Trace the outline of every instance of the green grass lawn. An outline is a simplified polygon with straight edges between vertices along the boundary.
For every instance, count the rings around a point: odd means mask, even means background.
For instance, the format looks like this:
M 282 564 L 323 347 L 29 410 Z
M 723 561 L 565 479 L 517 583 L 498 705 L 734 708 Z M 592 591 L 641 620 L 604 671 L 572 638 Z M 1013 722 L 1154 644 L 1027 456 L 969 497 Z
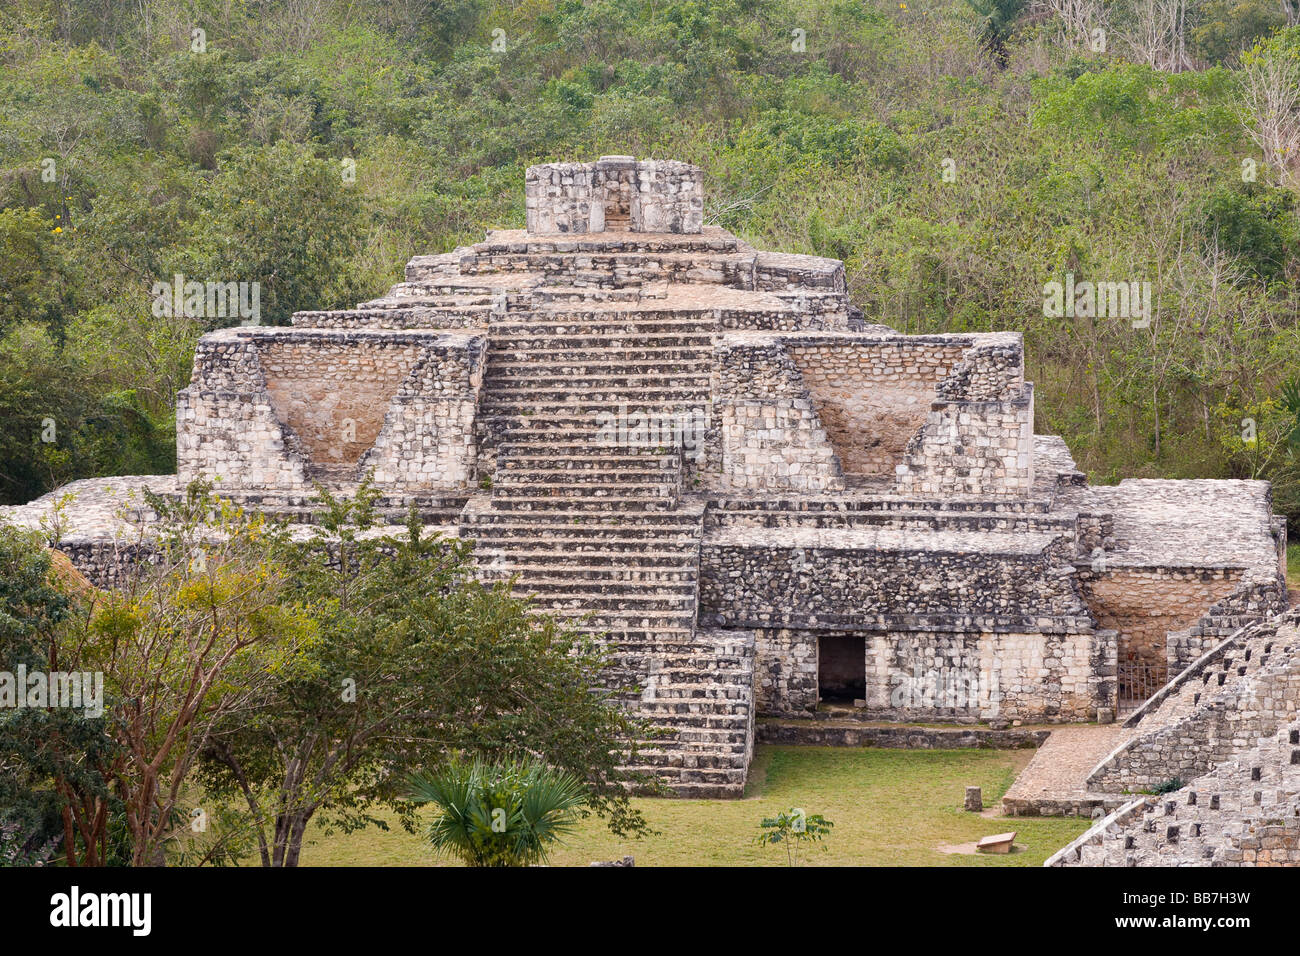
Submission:
M 1292 589 L 1300 589 L 1300 543 L 1287 543 L 1287 573 L 1288 587 Z
M 815 850 L 807 856 L 810 865 L 923 865 L 1034 866 L 1085 830 L 1089 823 L 1079 819 L 987 818 L 961 810 L 965 785 L 982 786 L 986 806 L 994 806 L 1032 755 L 1032 750 L 967 750 L 939 751 L 800 747 L 758 747 L 746 797 L 740 800 L 637 799 L 636 803 L 658 834 L 638 841 L 617 839 L 596 819 L 587 820 L 551 858 L 552 865 L 581 865 L 633 854 L 637 865 L 785 865 L 784 849 L 753 844 L 760 819 L 793 806 L 828 817 L 835 825 L 823 851 Z M 303 852 L 303 865 L 429 865 L 438 863 L 417 838 L 395 827 L 386 833 L 373 828 L 349 835 L 313 832 Z M 943 854 L 937 847 L 965 843 L 1003 831 L 1016 830 L 1023 852 L 1005 856 Z

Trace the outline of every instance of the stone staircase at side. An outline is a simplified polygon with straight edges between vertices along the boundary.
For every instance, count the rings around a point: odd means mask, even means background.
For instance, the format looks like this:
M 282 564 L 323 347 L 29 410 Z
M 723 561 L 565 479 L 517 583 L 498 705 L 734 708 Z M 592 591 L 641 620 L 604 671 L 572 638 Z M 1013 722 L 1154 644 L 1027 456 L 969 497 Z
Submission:
M 1154 787 L 1173 778 L 1187 780 L 1209 771 L 1273 734 L 1278 727 L 1300 717 L 1300 609 L 1292 609 L 1284 614 L 1244 627 L 1194 662 L 1126 721 L 1134 734 L 1088 774 L 1088 789 L 1106 792 L 1131 791 Z
M 498 230 L 476 245 L 410 260 L 402 283 L 354 310 L 297 314 L 294 325 L 335 328 L 464 330 L 487 333 L 489 352 L 476 418 L 478 471 L 492 476 L 491 494 L 471 493 L 458 521 L 460 534 L 472 540 L 484 580 L 514 580 L 517 594 L 531 595 L 540 609 L 570 620 L 612 647 L 616 659 L 611 677 L 650 726 L 630 768 L 658 777 L 681 797 L 737 797 L 742 793 L 754 742 L 754 639 L 748 632 L 699 627 L 697 612 L 704 502 L 683 494 L 683 450 L 672 423 L 707 413 L 715 343 L 725 331 L 738 328 L 857 329 L 863 320 L 850 304 L 840 262 L 758 251 L 720 229 L 707 227 L 698 235 L 620 233 L 562 236 Z M 696 437 L 708 423 L 691 421 Z
M 1178 790 L 1161 795 L 1146 795 L 1129 802 L 1050 858 L 1045 866 L 1300 866 L 1300 722 L 1292 722 Z
M 703 504 L 682 497 L 683 465 L 679 426 L 708 407 L 709 365 L 717 323 L 705 312 L 688 317 L 666 312 L 594 309 L 590 303 L 573 311 L 509 311 L 493 317 L 479 423 L 480 454 L 495 454 L 496 468 L 489 500 L 475 500 L 466 511 L 462 532 L 476 540 L 475 554 L 485 580 L 514 579 L 517 593 L 531 595 L 537 605 L 612 643 L 616 662 L 611 678 L 639 689 L 627 695 L 627 704 L 647 719 L 654 732 L 639 743 L 631 768 L 659 777 L 682 797 L 740 796 L 753 746 L 753 644 L 695 628 Z M 653 424 L 636 434 L 636 415 Z

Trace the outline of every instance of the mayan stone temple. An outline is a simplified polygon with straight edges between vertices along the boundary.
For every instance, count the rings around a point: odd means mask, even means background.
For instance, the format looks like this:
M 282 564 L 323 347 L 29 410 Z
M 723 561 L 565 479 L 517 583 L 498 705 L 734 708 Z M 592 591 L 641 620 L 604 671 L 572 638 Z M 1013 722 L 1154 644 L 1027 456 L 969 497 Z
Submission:
M 1152 727 L 1182 720 L 1249 669 L 1268 668 L 1265 637 L 1249 661 L 1239 630 L 1285 609 L 1285 531 L 1265 482 L 1141 480 L 1090 488 L 1061 438 L 1034 434 L 1034 385 L 1026 381 L 1019 333 L 906 335 L 870 322 L 850 303 L 841 261 L 758 250 L 705 221 L 702 172 L 684 163 L 613 156 L 530 168 L 525 179 L 527 229 L 490 231 L 482 243 L 409 261 L 403 283 L 353 310 L 296 313 L 292 327 L 234 327 L 204 335 L 177 405 L 178 475 L 86 480 L 2 516 L 36 526 L 60 494 L 77 493 L 58 544 L 93 581 L 109 587 L 130 553 L 118 508 L 139 485 L 175 495 L 193 478 L 219 479 L 223 496 L 294 522 L 308 520 L 314 483 L 345 491 L 371 473 L 393 525 L 414 502 L 430 529 L 474 540 L 477 565 L 487 580 L 511 579 L 543 609 L 572 619 L 616 648 L 620 679 L 638 688 L 628 703 L 670 733 L 647 743 L 639 761 L 683 795 L 740 795 L 756 737 L 772 721 L 946 722 L 995 727 L 1140 719 Z M 1143 764 L 1171 756 L 1144 735 L 1100 772 L 1098 790 L 1166 773 Z M 1267 722 L 1287 751 L 1296 736 L 1278 717 Z M 1179 691 L 1160 688 L 1196 666 Z M 1221 756 L 1246 760 L 1256 741 Z

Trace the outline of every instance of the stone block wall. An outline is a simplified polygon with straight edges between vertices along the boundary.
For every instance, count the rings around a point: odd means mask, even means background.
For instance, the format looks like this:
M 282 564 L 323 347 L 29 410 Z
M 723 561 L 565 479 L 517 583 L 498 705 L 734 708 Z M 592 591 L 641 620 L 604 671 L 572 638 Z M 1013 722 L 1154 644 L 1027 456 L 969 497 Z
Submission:
M 1120 567 L 1095 569 L 1089 566 L 1080 566 L 1078 580 L 1086 602 L 1102 626 L 1122 633 L 1121 657 L 1155 665 L 1165 665 L 1171 677 L 1202 654 L 1206 649 L 1187 632 L 1214 604 L 1229 596 L 1239 587 L 1243 574 L 1241 569 L 1176 568 L 1170 567 Z
M 275 418 L 287 427 L 293 449 L 310 464 L 351 466 L 350 472 L 374 444 L 385 421 L 386 412 L 397 391 L 420 358 L 421 350 L 416 342 L 389 342 L 371 339 L 354 341 L 345 338 L 325 339 L 315 336 L 299 338 L 254 339 Z
M 491 305 L 438 308 L 413 307 L 402 309 L 367 309 L 295 312 L 292 318 L 293 327 L 319 329 L 465 329 L 484 328 L 488 325 L 491 313 Z
M 458 489 L 470 487 L 476 476 L 475 427 L 479 396 L 486 364 L 486 337 L 477 337 L 449 347 L 426 347 L 422 362 L 407 377 L 388 407 L 383 428 L 361 462 L 361 474 L 371 467 L 378 488 L 399 490 Z
M 182 485 L 199 478 L 220 479 L 222 487 L 231 489 L 306 488 L 310 483 L 302 456 L 294 451 L 285 425 L 276 415 L 261 366 L 260 354 L 251 331 L 230 329 L 204 335 L 197 346 L 190 386 L 177 394 L 177 473 Z
M 637 160 L 626 156 L 606 156 L 594 163 L 557 163 L 528 167 L 525 179 L 527 230 L 530 234 L 576 234 L 618 231 L 699 234 L 703 225 L 703 177 L 698 167 L 668 160 Z
M 475 455 L 473 421 L 485 363 L 486 337 L 455 333 L 239 328 L 204 335 L 197 350 L 191 385 L 178 396 L 178 474 L 183 483 L 198 477 L 220 478 L 223 489 L 306 490 L 314 482 L 357 481 L 372 467 L 380 490 L 415 491 L 463 488 L 472 480 Z
M 962 344 L 919 337 L 870 342 L 828 341 L 806 344 L 791 339 L 785 346 L 812 398 L 820 418 L 846 474 L 893 475 L 907 445 L 926 420 L 937 386 L 960 360 L 965 350 Z
M 813 492 L 843 489 L 841 466 L 797 368 L 777 340 L 762 339 L 749 344 L 720 344 L 715 352 L 714 395 L 714 418 L 718 423 L 721 476 L 714 476 L 721 489 L 735 491 L 751 490 Z
M 1166 794 L 1139 796 L 1116 811 L 1046 860 L 1044 866 L 1300 866 L 1300 723 L 1288 721 L 1180 788 Z
M 762 716 L 807 716 L 816 709 L 822 676 L 819 672 L 819 642 L 851 636 L 863 639 L 865 687 L 863 717 L 876 720 L 918 722 L 936 721 L 966 723 L 999 719 L 1054 722 L 1096 719 L 1098 709 L 1114 707 L 1113 658 L 1114 632 L 1081 631 L 1068 633 L 908 630 L 868 632 L 783 628 L 756 630 L 756 705 Z
M 806 715 L 816 709 L 818 702 L 818 648 L 816 640 L 805 631 L 775 628 L 755 629 L 755 705 L 758 713 L 764 716 Z
M 843 488 L 843 475 L 886 478 L 898 493 L 914 497 L 1023 497 L 1032 491 L 1034 472 L 1032 387 L 1023 381 L 1021 338 L 1016 335 L 899 337 L 830 332 L 764 336 L 726 333 L 717 348 L 714 392 L 722 430 L 721 490 L 817 491 Z M 758 428 L 762 436 L 746 434 L 747 428 Z M 771 449 L 788 448 L 784 456 Z
M 751 542 L 708 536 L 701 547 L 700 618 L 721 627 L 830 627 L 862 630 L 865 625 L 890 629 L 948 627 L 1054 628 L 1058 629 L 1091 628 L 1092 619 L 1074 587 L 1069 567 L 1061 561 L 1057 545 L 1045 552 L 1003 553 L 957 550 L 940 535 L 927 536 L 907 531 L 865 537 L 854 534 L 838 547 L 830 535 L 823 543 L 800 547 L 792 534 L 774 542 L 768 534 L 745 535 Z
M 754 287 L 755 291 L 774 292 L 794 291 L 796 299 L 799 292 L 822 291 L 846 292 L 846 282 L 844 266 L 840 260 L 808 255 L 761 251 L 755 256 Z
M 1033 430 L 1033 387 L 1025 382 L 1020 399 L 1000 401 L 951 400 L 933 402 L 920 430 L 910 440 L 896 469 L 896 484 L 901 493 L 921 497 L 1025 496 L 1032 491 L 1034 480 Z
M 785 716 L 803 713 L 817 706 L 819 641 L 834 634 L 863 638 L 866 714 L 886 720 L 1095 719 L 1099 708 L 1114 708 L 1116 633 L 1096 630 L 1072 583 L 1068 561 L 1074 544 L 1064 538 L 1041 553 L 1001 554 L 942 550 L 939 536 L 928 545 L 906 530 L 892 547 L 883 531 L 871 546 L 864 540 L 843 548 L 771 543 L 771 533 L 758 528 L 733 530 L 728 539 L 708 535 L 701 548 L 700 621 L 705 626 L 755 629 L 757 689 L 760 714 Z

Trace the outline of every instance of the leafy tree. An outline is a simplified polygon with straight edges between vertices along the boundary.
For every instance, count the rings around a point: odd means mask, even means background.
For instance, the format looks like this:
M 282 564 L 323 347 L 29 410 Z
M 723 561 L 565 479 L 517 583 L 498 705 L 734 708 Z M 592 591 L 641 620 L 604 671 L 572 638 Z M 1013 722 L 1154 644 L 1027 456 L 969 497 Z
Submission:
M 37 209 L 0 209 L 0 334 L 19 322 L 58 324 L 73 305 L 72 294 L 78 284 L 65 257 L 60 240 L 61 227 Z
M 313 640 L 311 622 L 284 599 L 288 578 L 275 561 L 277 534 L 260 518 L 249 516 L 212 496 L 207 485 L 195 482 L 177 502 L 146 492 L 147 505 L 158 515 L 158 526 L 142 532 L 127 546 L 138 557 L 121 587 L 102 595 L 84 627 L 62 650 L 69 669 L 102 672 L 110 702 L 107 731 L 122 754 L 111 770 L 110 785 L 122 807 L 132 866 L 156 865 L 164 861 L 167 844 L 185 821 L 181 811 L 193 770 L 217 723 L 243 708 L 292 661 L 299 648 Z
M 1213 64 L 1231 61 L 1253 46 L 1257 40 L 1288 24 L 1285 4 L 1272 0 L 1209 0 L 1200 7 L 1197 23 L 1190 31 L 1191 47 L 1198 57 Z
M 435 773 L 410 778 L 410 797 L 416 803 L 434 803 L 438 813 L 426 830 L 427 839 L 436 853 L 451 855 L 474 867 L 527 866 L 545 863 L 550 847 L 572 831 L 587 796 L 579 778 L 532 760 L 487 763 L 477 758 L 470 762 L 456 757 Z
M 237 149 L 226 155 L 220 171 L 202 195 L 205 231 L 198 237 L 190 277 L 203 281 L 260 283 L 261 324 L 284 325 L 295 310 L 349 307 L 361 294 L 351 283 L 345 263 L 363 238 L 360 198 L 354 184 L 345 179 L 342 163 L 318 158 L 309 149 L 284 142 L 268 146 Z M 210 325 L 233 324 L 235 320 L 208 319 Z
M 1285 272 L 1294 248 L 1295 230 L 1293 225 L 1295 214 L 1294 196 L 1285 190 L 1220 188 L 1206 198 L 1203 213 L 1205 220 L 1202 230 L 1206 242 L 1239 259 L 1250 277 L 1271 281 L 1280 278 Z
M 967 4 L 979 17 L 978 27 L 981 44 L 992 62 L 1001 70 L 1008 65 L 1010 55 L 1008 45 L 1017 22 L 1023 14 L 1027 5 L 1026 0 L 967 0 Z
M 588 639 L 534 612 L 504 587 L 486 588 L 474 580 L 464 541 L 426 536 L 416 515 L 408 516 L 404 536 L 383 535 L 374 506 L 377 493 L 365 482 L 353 498 L 337 498 L 319 488 L 322 505 L 312 538 L 284 551 L 279 564 L 293 575 L 292 597 L 314 620 L 318 637 L 281 677 L 217 727 L 206 750 L 203 780 L 211 795 L 246 805 L 263 866 L 297 866 L 307 826 L 318 814 L 347 832 L 369 824 L 386 826 L 373 810 L 384 805 L 397 811 L 404 827 L 415 829 L 414 807 L 407 801 L 403 781 L 408 772 L 450 753 L 539 754 L 550 764 L 587 782 L 591 796 L 582 813 L 602 813 L 616 833 L 642 833 L 647 825 L 629 803 L 625 784 L 649 785 L 649 780 L 619 770 L 623 742 L 643 738 L 646 730 L 602 688 L 608 655 Z
M 11 858 L 33 861 L 49 858 L 48 848 L 58 841 L 66 864 L 96 866 L 121 862 L 120 834 L 110 834 L 110 820 L 119 805 L 109 790 L 109 779 L 121 756 L 106 731 L 106 719 L 70 709 L 52 706 L 45 708 L 0 709 L 0 830 Z M 63 646 L 83 617 L 87 597 L 57 573 L 53 558 L 35 534 L 0 524 L 0 658 L 11 673 L 21 666 L 32 674 L 71 669 Z

